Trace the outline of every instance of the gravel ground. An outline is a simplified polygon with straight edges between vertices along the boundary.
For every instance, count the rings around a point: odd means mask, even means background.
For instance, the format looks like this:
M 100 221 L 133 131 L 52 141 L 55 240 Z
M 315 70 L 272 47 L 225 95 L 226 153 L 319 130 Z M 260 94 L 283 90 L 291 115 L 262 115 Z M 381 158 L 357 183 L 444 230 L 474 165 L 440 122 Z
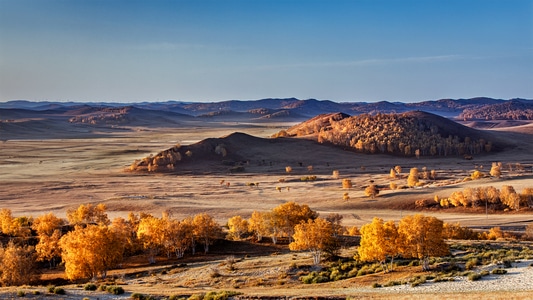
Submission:
M 513 263 L 513 267 L 506 269 L 508 273 L 504 275 L 495 275 L 491 274 L 483 277 L 479 280 L 475 281 L 471 281 L 466 277 L 454 277 L 455 281 L 450 281 L 434 283 L 431 281 L 412 288 L 411 285 L 403 285 L 373 289 L 375 291 L 399 293 L 443 293 L 468 292 L 513 291 L 533 291 L 533 267 L 530 266 L 533 260 L 525 260 Z M 489 265 L 481 267 L 474 271 L 479 272 L 486 270 L 489 272 L 498 267 L 497 265 Z

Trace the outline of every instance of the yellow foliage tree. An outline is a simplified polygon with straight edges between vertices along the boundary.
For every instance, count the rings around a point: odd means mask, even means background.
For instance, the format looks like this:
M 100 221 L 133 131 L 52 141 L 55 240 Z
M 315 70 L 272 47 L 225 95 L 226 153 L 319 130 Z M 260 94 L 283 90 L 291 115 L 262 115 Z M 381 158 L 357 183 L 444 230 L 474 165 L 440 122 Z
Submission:
M 235 240 L 240 240 L 248 231 L 248 229 L 249 225 L 247 220 L 242 218 L 241 216 L 232 216 L 228 221 L 228 229 L 229 227 L 228 236 L 229 238 Z
M 490 175 L 494 177 L 500 178 L 501 174 L 501 165 L 496 163 L 492 163 L 491 169 L 490 171 Z
M 13 286 L 26 285 L 32 283 L 33 280 L 37 278 L 37 275 L 35 263 L 35 253 L 33 247 L 29 246 L 18 246 L 12 241 L 10 241 L 5 248 L 0 245 L 0 285 L 5 286 Z
M 372 199 L 376 198 L 374 197 L 379 194 L 379 190 L 376 185 L 372 184 L 367 187 L 366 187 L 364 192 L 366 196 L 371 197 Z
M 122 259 L 124 246 L 121 245 L 121 241 L 109 227 L 98 225 L 89 225 L 85 227 L 76 226 L 74 230 L 64 235 L 60 240 L 60 245 L 62 252 L 62 258 L 65 265 L 65 270 L 68 280 L 74 280 L 87 278 L 92 279 L 99 277 L 105 278 L 108 270 L 116 266 Z
M 138 226 L 137 233 L 137 237 L 141 242 L 145 250 L 148 254 L 148 258 L 150 263 L 155 263 L 155 259 L 158 253 L 160 252 L 164 245 L 165 231 L 165 220 L 150 216 L 141 219 Z
M 410 173 L 407 179 L 407 184 L 409 187 L 413 187 L 416 186 L 419 181 L 418 174 L 419 173 L 418 168 L 411 168 L 410 171 Z
M 61 237 L 61 227 L 64 223 L 64 221 L 56 216 L 52 213 L 48 213 L 37 218 L 34 221 L 31 228 L 35 231 L 38 237 L 39 241 L 36 246 L 37 258 L 40 261 L 49 261 L 51 267 L 55 266 L 55 260 L 61 256 L 61 253 L 59 245 L 59 241 Z
M 107 216 L 105 204 L 98 204 L 95 206 L 90 203 L 86 205 L 82 204 L 76 209 L 71 209 L 67 210 L 67 218 L 70 224 L 74 225 L 85 224 L 92 224 L 109 225 L 110 221 Z
M 140 250 L 142 246 L 137 238 L 135 225 L 128 221 L 123 218 L 120 217 L 113 219 L 110 228 L 121 241 L 124 249 L 124 255 L 130 255 L 134 254 L 138 250 Z
M 29 223 L 32 221 L 29 218 L 23 217 L 14 218 L 10 209 L 4 209 L 6 208 L 0 210 L 0 232 L 1 232 L 7 235 L 21 237 L 29 237 L 31 234 L 29 227 Z
M 359 258 L 363 261 L 378 261 L 383 267 L 385 271 L 393 270 L 393 260 L 399 253 L 400 248 L 398 246 L 398 231 L 394 222 L 392 220 L 385 223 L 382 219 L 375 217 L 371 223 L 363 225 L 360 230 L 361 234 L 361 240 L 359 250 L 358 248 Z M 387 261 L 390 257 L 390 269 L 388 268 Z
M 248 221 L 248 226 L 249 224 L 248 230 L 254 233 L 256 237 L 257 241 L 261 241 L 263 236 L 268 236 L 271 234 L 270 221 L 270 217 L 271 213 L 267 212 L 262 212 L 254 211 Z
M 429 270 L 429 258 L 445 255 L 449 254 L 449 249 L 442 236 L 443 226 L 443 222 L 435 217 L 425 216 L 418 214 L 411 216 L 407 216 L 401 219 L 398 227 L 399 239 L 402 243 L 401 244 L 400 253 L 407 258 L 417 258 L 422 261 L 424 270 Z
M 199 241 L 204 245 L 204 253 L 207 253 L 209 251 L 209 247 L 216 239 L 220 238 L 222 233 L 220 225 L 215 221 L 213 217 L 205 213 L 201 213 L 194 216 L 193 221 L 193 231 L 196 238 Z
M 320 264 L 322 253 L 334 244 L 333 230 L 329 222 L 321 218 L 317 218 L 315 219 L 309 219 L 306 223 L 303 222 L 295 226 L 295 232 L 293 236 L 294 241 L 288 245 L 291 251 L 310 251 L 313 257 L 313 261 L 315 265 Z
M 512 209 L 514 209 L 518 210 L 520 205 L 520 197 L 516 192 L 513 186 L 505 185 L 500 189 L 500 201 L 505 205 Z
M 294 233 L 294 227 L 301 222 L 305 222 L 310 219 L 315 219 L 318 215 L 315 211 L 311 210 L 306 204 L 300 205 L 292 201 L 280 205 L 276 207 L 272 210 L 274 221 L 273 219 L 272 225 L 278 228 L 276 231 L 279 231 L 286 236 L 289 237 L 290 242 Z

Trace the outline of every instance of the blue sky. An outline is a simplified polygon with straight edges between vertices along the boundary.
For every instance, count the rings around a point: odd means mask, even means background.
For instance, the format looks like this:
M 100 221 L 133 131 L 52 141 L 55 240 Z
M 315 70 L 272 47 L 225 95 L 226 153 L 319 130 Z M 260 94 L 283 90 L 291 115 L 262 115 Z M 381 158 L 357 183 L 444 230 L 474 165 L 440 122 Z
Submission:
M 98 101 L 129 102 L 179 100 L 188 101 L 217 101 L 235 99 L 283 98 L 288 97 L 371 102 L 384 100 L 410 102 L 446 98 L 467 98 L 483 96 L 505 99 L 519 97 L 533 99 L 533 0 L 481 0 L 445 1 L 355 0 L 351 1 L 285 0 L 142 1 L 99 0 L 0 0 L 0 101 L 19 99 L 59 101 Z

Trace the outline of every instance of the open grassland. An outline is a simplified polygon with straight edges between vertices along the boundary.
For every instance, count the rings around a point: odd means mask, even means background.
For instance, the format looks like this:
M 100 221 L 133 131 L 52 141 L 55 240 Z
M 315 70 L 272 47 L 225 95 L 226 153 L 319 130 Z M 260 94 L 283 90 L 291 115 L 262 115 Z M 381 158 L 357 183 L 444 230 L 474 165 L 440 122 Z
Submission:
M 265 148 L 260 152 L 249 153 L 251 158 L 242 173 L 220 172 L 220 165 L 209 162 L 196 164 L 193 168 L 174 174 L 131 173 L 126 171 L 133 161 L 178 144 L 190 144 L 208 137 L 219 137 L 238 131 L 261 137 L 267 137 L 287 126 L 281 125 L 258 126 L 225 123 L 224 126 L 175 129 L 154 129 L 138 128 L 134 131 L 105 132 L 99 137 L 72 139 L 42 139 L 38 134 L 24 140 L 9 140 L 0 142 L 0 208 L 9 208 L 15 216 L 38 216 L 48 212 L 64 218 L 66 210 L 88 203 L 105 203 L 110 218 L 125 217 L 130 211 L 150 213 L 159 216 L 167 210 L 178 220 L 205 211 L 223 225 L 231 216 L 240 215 L 248 219 L 254 210 L 267 211 L 289 200 L 305 204 L 322 215 L 337 213 L 343 216 L 343 225 L 359 227 L 370 222 L 375 217 L 397 221 L 406 215 L 421 212 L 451 223 L 460 222 L 462 226 L 492 227 L 499 226 L 523 226 L 533 222 L 533 214 L 527 209 L 506 212 L 489 210 L 487 215 L 484 207 L 472 209 L 423 209 L 414 207 L 415 200 L 444 197 L 467 187 L 512 185 L 517 192 L 532 186 L 533 140 L 518 133 L 499 132 L 500 136 L 516 142 L 518 146 L 500 153 L 482 155 L 468 161 L 457 157 L 422 158 L 418 159 L 395 156 L 358 154 L 303 140 L 298 145 L 284 148 Z M 126 285 L 128 298 L 134 292 L 157 295 L 189 294 L 214 290 L 236 290 L 246 295 L 329 296 L 386 299 L 393 297 L 400 299 L 433 298 L 461 299 L 466 295 L 492 299 L 508 298 L 511 292 L 514 299 L 527 299 L 529 292 L 494 289 L 447 290 L 441 291 L 413 288 L 400 291 L 390 288 L 370 289 L 372 283 L 404 279 L 419 274 L 420 269 L 403 268 L 388 275 L 379 274 L 316 285 L 302 285 L 297 271 L 291 269 L 291 265 L 311 265 L 311 258 L 306 253 L 289 253 L 286 247 L 260 246 L 252 250 L 248 244 L 245 249 L 229 247 L 222 252 L 149 266 L 142 257 L 127 263 L 123 269 L 112 271 L 111 275 Z M 437 178 L 418 188 L 389 189 L 391 181 L 398 186 L 406 186 L 408 170 L 412 167 L 437 171 Z M 476 169 L 488 174 L 491 163 L 500 161 L 505 165 L 519 163 L 526 168 L 522 171 L 504 169 L 501 179 L 487 177 L 478 180 L 464 181 Z M 81 286 L 70 285 L 64 299 L 78 299 L 84 296 L 102 299 L 113 297 L 104 292 L 86 293 Z M 380 194 L 374 200 L 364 195 L 364 190 L 371 183 L 380 187 Z M 390 179 L 389 169 L 398 165 L 404 169 L 399 179 Z M 236 270 L 228 271 L 225 265 L 229 255 L 237 257 Z M 0 297 L 14 297 L 20 288 L 1 289 Z M 497 276 L 483 279 L 495 287 L 502 285 Z M 353 188 L 343 189 L 342 179 L 351 179 Z M 520 272 L 531 275 L 531 268 L 521 265 Z M 56 271 L 42 277 L 56 278 L 61 275 Z M 301 181 L 306 176 L 317 176 L 315 181 Z M 352 256 L 355 249 L 346 249 L 346 256 Z M 339 170 L 339 179 L 332 176 L 333 170 Z M 33 288 L 28 288 L 27 298 L 36 297 L 30 295 Z M 286 173 L 286 166 L 292 166 L 292 173 Z

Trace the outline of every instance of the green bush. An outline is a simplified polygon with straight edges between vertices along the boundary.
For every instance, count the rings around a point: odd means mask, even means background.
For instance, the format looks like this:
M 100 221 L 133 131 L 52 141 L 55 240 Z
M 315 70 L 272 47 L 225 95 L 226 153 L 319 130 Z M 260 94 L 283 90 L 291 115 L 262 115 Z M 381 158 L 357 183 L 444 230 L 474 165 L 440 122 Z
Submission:
M 203 300 L 226 300 L 230 297 L 232 297 L 240 294 L 240 293 L 232 291 L 223 291 L 215 292 L 214 291 L 207 293 L 203 298 Z
M 479 265 L 479 261 L 478 258 L 471 258 L 466 262 L 465 267 L 466 270 L 471 270 L 478 265 Z
M 63 288 L 59 287 L 56 287 L 53 289 L 53 293 L 59 295 L 63 295 L 65 294 L 65 290 Z
M 382 285 L 376 282 L 372 284 L 372 288 L 378 288 L 382 287 Z
M 124 294 L 125 291 L 124 290 L 121 286 L 108 286 L 106 289 L 107 292 L 112 294 L 117 295 Z
M 84 290 L 93 291 L 97 290 L 97 288 L 96 284 L 92 283 L 88 283 L 84 286 Z
M 389 287 L 394 286 L 401 285 L 401 282 L 397 281 L 390 281 L 382 285 L 385 287 Z
M 204 298 L 204 294 L 195 294 L 191 295 L 188 299 L 189 300 L 203 300 Z
M 476 281 L 482 278 L 482 275 L 478 273 L 471 272 L 468 276 L 468 279 L 471 281 Z
M 17 292 L 17 296 L 20 297 L 25 297 L 26 293 L 24 291 L 20 290 Z
M 492 272 L 492 274 L 498 275 L 502 275 L 507 273 L 507 270 L 499 268 L 495 269 L 493 269 Z

